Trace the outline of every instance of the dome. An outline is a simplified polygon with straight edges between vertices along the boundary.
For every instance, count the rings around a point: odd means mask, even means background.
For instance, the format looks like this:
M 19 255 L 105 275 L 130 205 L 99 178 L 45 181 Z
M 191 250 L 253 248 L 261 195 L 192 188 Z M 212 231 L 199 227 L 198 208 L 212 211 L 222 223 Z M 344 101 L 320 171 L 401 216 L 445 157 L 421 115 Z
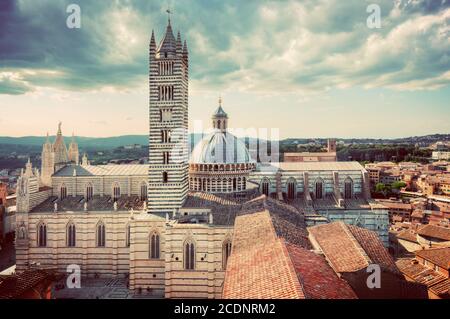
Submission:
M 191 155 L 190 163 L 195 164 L 209 164 L 214 163 L 223 164 L 246 163 L 254 163 L 244 143 L 231 133 L 215 129 L 214 132 L 204 137 L 195 147 Z

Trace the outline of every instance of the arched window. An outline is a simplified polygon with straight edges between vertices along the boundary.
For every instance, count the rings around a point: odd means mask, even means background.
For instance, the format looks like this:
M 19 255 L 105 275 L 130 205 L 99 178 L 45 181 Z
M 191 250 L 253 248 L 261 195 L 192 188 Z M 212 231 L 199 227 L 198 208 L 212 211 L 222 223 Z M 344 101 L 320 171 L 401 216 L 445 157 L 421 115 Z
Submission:
M 38 247 L 46 247 L 47 245 L 47 228 L 46 224 L 42 222 L 38 226 L 38 236 L 37 241 Z
M 159 234 L 155 232 L 150 235 L 149 255 L 150 259 L 159 259 L 160 257 L 160 238 Z
M 269 196 L 269 181 L 266 179 L 264 179 L 261 185 L 261 190 L 264 195 Z
M 62 200 L 66 198 L 67 196 L 67 187 L 63 184 L 60 188 L 60 199 Z
M 105 237 L 106 233 L 105 232 L 105 224 L 104 226 L 103 222 L 99 222 L 98 226 L 97 224 L 96 237 L 96 241 L 97 247 L 104 247 L 106 246 Z
M 195 246 L 193 242 L 187 241 L 184 245 L 184 268 L 187 270 L 191 270 L 195 269 Z
M 141 201 L 145 201 L 147 198 L 147 184 L 146 182 L 142 182 L 141 184 L 140 191 L 140 197 Z
M 113 201 L 115 202 L 120 198 L 121 194 L 121 192 L 120 187 L 118 183 L 115 183 L 113 187 Z
M 88 201 L 92 199 L 93 197 L 93 188 L 92 184 L 88 183 L 90 184 L 87 184 L 86 189 L 86 201 Z
M 351 199 L 353 196 L 353 182 L 351 178 L 349 177 L 348 176 L 345 180 L 344 185 L 344 195 L 345 199 Z
M 167 172 L 163 172 L 162 175 L 163 183 L 168 183 L 168 174 Z
M 67 233 L 66 237 L 67 247 L 75 247 L 76 245 L 76 229 L 75 224 L 73 224 L 72 222 L 68 224 L 67 229 Z
M 170 153 L 168 152 L 163 152 L 163 164 L 169 164 L 170 158 Z
M 126 247 L 130 247 L 131 239 L 131 226 L 129 223 L 126 227 Z
M 323 181 L 320 179 L 316 181 L 315 186 L 315 195 L 316 199 L 322 199 L 323 197 Z
M 288 199 L 295 199 L 296 197 L 296 183 L 295 179 L 291 178 L 290 178 L 287 183 L 287 191 Z
M 222 256 L 223 266 L 223 270 L 227 269 L 226 268 L 227 263 L 228 259 L 231 254 L 231 246 L 232 248 L 231 241 L 229 240 L 225 240 L 223 244 L 222 250 L 223 258 Z

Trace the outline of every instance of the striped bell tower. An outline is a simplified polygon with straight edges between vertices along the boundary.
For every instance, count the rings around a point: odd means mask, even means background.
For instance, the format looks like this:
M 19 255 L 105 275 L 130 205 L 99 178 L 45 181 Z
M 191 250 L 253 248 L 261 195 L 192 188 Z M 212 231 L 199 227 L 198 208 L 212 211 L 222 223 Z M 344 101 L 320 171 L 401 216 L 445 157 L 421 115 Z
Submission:
M 188 191 L 188 51 L 186 41 L 182 44 L 180 31 L 175 40 L 169 16 L 166 32 L 158 46 L 156 44 L 153 30 L 150 42 L 149 51 L 149 174 L 148 200 L 147 207 L 149 213 L 160 214 L 171 213 L 183 205 Z

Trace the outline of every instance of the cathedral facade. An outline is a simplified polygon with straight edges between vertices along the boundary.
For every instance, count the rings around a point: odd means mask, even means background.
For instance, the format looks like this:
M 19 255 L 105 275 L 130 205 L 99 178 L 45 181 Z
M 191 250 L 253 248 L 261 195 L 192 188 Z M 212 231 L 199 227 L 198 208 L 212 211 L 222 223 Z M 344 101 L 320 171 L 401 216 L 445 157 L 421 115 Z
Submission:
M 80 154 L 74 138 L 67 149 L 63 139 L 60 123 L 54 143 L 48 139 L 43 146 L 41 171 L 34 169 L 29 162 L 17 182 L 16 255 L 18 272 L 35 267 L 53 269 L 65 273 L 68 265 L 79 265 L 82 276 L 94 278 L 123 278 L 128 280 L 130 291 L 166 298 L 221 298 L 227 261 L 232 251 L 234 221 L 237 216 L 261 207 L 273 213 L 279 224 L 292 231 L 299 244 L 306 240 L 305 228 L 307 223 L 316 224 L 342 219 L 349 223 L 373 229 L 379 233 L 381 238 L 387 234 L 387 211 L 372 206 L 367 187 L 367 172 L 357 163 L 276 163 L 264 166 L 253 160 L 243 142 L 228 132 L 228 116 L 220 105 L 212 115 L 213 132 L 200 141 L 189 158 L 187 133 L 188 123 L 188 75 L 189 65 L 187 44 L 182 42 L 180 32 L 175 39 L 170 21 L 158 46 L 152 31 L 149 49 L 149 165 L 91 165 L 86 155 L 79 161 Z

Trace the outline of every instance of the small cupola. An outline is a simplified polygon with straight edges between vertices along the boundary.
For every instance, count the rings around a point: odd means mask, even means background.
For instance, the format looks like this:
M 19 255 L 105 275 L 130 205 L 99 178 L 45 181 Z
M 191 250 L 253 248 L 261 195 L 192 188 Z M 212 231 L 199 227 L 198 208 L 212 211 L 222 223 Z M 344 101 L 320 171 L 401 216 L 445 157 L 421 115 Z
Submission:
M 222 98 L 219 98 L 219 105 L 212 117 L 213 124 L 213 128 L 225 132 L 227 129 L 228 116 L 227 113 L 223 110 L 222 105 Z

